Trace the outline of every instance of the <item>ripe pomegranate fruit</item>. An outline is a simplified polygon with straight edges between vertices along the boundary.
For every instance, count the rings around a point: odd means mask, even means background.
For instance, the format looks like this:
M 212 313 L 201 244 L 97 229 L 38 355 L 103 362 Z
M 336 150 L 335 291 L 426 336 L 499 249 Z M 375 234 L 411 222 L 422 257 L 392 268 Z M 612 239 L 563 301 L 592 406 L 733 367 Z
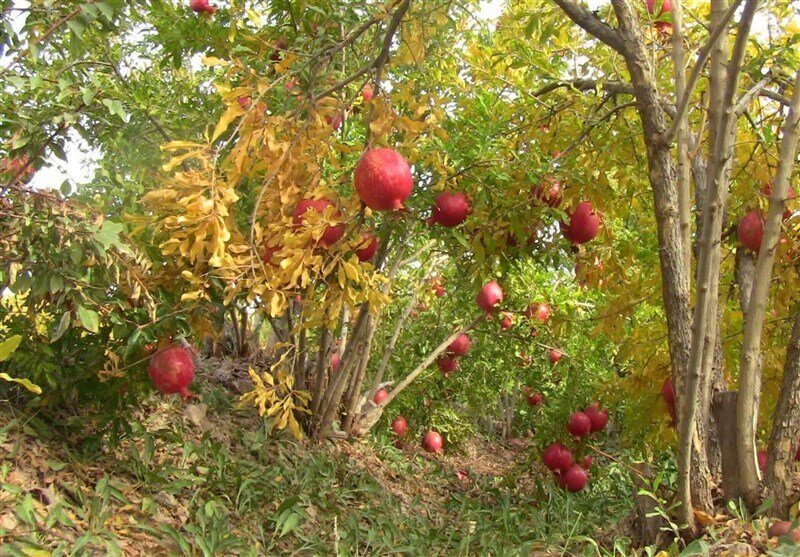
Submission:
M 190 396 L 189 387 L 195 376 L 195 365 L 191 354 L 183 346 L 172 344 L 165 349 L 157 353 L 151 358 L 149 366 L 149 374 L 150 378 L 158 390 L 165 394 L 173 394 L 178 393 L 185 399 Z
M 478 295 L 476 301 L 478 306 L 488 314 L 493 313 L 495 306 L 502 302 L 503 298 L 503 291 L 499 284 L 495 281 L 491 281 L 483 286 Z
M 402 436 L 406 433 L 407 429 L 407 423 L 406 419 L 402 416 L 398 416 L 392 421 L 391 426 L 393 432 L 397 435 Z
M 238 97 L 237 101 L 240 106 L 243 110 L 248 110 L 251 105 L 251 98 L 248 96 L 240 96 L 242 97 Z
M 537 320 L 541 322 L 545 322 L 549 319 L 551 312 L 551 308 L 549 304 L 545 302 L 540 303 L 531 303 L 524 313 L 527 318 Z
M 505 331 L 510 329 L 513 325 L 513 318 L 510 313 L 504 312 L 500 323 L 501 330 Z
M 554 472 L 563 472 L 569 469 L 574 463 L 573 453 L 570 450 L 559 443 L 552 443 L 545 451 L 543 459 L 546 466 Z
M 373 88 L 371 84 L 367 84 L 363 87 L 362 92 L 363 101 L 368 102 L 372 100 L 374 96 L 374 93 Z
M 744 247 L 753 251 L 758 252 L 762 242 L 764 231 L 764 224 L 762 215 L 759 210 L 752 210 L 745 215 L 741 220 L 738 226 L 738 237 L 739 241 Z
M 607 409 L 599 409 L 599 404 L 595 402 L 591 404 L 583 411 L 589 418 L 591 422 L 591 432 L 595 432 L 604 430 L 608 423 L 609 418 Z
M 281 248 L 278 246 L 270 246 L 265 243 L 262 255 L 262 260 L 265 265 L 269 265 L 274 256 Z
M 456 356 L 443 355 L 438 357 L 436 361 L 439 368 L 446 376 L 450 373 L 456 371 L 458 368 L 458 360 Z
M 552 176 L 548 176 L 544 178 L 543 183 L 534 187 L 531 191 L 534 200 L 550 207 L 558 207 L 562 203 L 563 197 L 563 187 L 561 182 Z
M 356 166 L 354 176 L 356 190 L 364 203 L 373 210 L 392 211 L 403 208 L 403 203 L 411 194 L 413 186 L 413 179 L 409 163 L 397 152 L 388 148 L 379 148 L 368 151 L 362 155 Z
M 586 486 L 588 482 L 588 473 L 580 465 L 573 465 L 568 469 L 564 475 L 567 490 L 574 493 L 583 490 Z
M 361 262 L 365 262 L 371 260 L 376 253 L 378 245 L 376 237 L 369 232 L 362 232 L 361 237 L 362 241 L 358 250 L 356 250 L 356 255 Z
M 432 221 L 446 227 L 454 227 L 464 222 L 469 214 L 470 208 L 469 198 L 462 192 L 455 193 L 443 192 L 436 196 L 434 204 L 432 207 Z
M 428 431 L 424 436 L 422 440 L 422 448 L 427 452 L 438 453 L 442 450 L 443 442 L 442 438 L 440 434 L 434 431 Z
M 210 5 L 208 0 L 189 0 L 189 6 L 192 11 L 196 13 L 209 14 L 213 14 L 217 11 L 216 7 Z
M 662 386 L 662 396 L 667 404 L 675 404 L 675 393 L 673 383 L 671 378 L 666 378 Z
M 581 466 L 586 470 L 589 470 L 591 467 L 593 462 L 591 457 L 587 455 L 583 458 Z
M 562 358 L 563 354 L 560 350 L 556 349 L 551 349 L 548 353 L 548 357 L 549 361 L 553 364 L 557 364 Z
M 464 333 L 462 333 L 449 345 L 448 350 L 450 353 L 456 356 L 462 356 L 466 355 L 472 346 L 472 342 L 469 336 Z
M 334 372 L 338 371 L 339 368 L 341 363 L 341 358 L 338 352 L 334 352 L 331 356 L 330 361 L 330 366 L 332 371 Z
M 800 542 L 800 528 L 792 528 L 792 521 L 777 521 L 770 526 L 768 530 L 768 536 L 771 538 L 789 535 L 794 542 Z
M 388 391 L 384 388 L 381 388 L 374 394 L 373 401 L 376 405 L 380 405 L 389 395 Z
M 588 435 L 591 430 L 591 420 L 583 411 L 575 411 L 570 417 L 568 423 L 568 430 L 573 436 L 580 437 Z
M 323 213 L 326 208 L 332 204 L 328 199 L 303 199 L 298 204 L 293 214 L 293 222 L 295 226 L 301 226 L 305 219 L 305 215 L 309 210 L 313 210 L 319 213 Z M 328 226 L 319 241 L 319 244 L 323 247 L 329 247 L 335 243 L 343 236 L 346 227 L 344 223 Z M 340 211 L 336 212 L 337 217 L 341 215 Z
M 596 237 L 600 228 L 600 218 L 590 201 L 585 201 L 579 203 L 575 209 L 569 215 L 569 224 L 561 222 L 561 229 L 564 236 L 575 245 L 586 243 Z
M 335 114 L 327 116 L 326 121 L 334 130 L 338 130 L 341 126 L 344 121 L 344 112 L 338 112 Z
M 528 404 L 532 406 L 540 406 L 543 401 L 543 395 L 540 393 L 531 393 L 527 398 Z
M 440 277 L 431 280 L 431 287 L 437 297 L 442 298 L 445 294 L 445 290 L 442 284 Z
M 661 9 L 659 13 L 655 14 L 656 0 L 646 0 L 647 8 L 648 11 L 651 15 L 659 15 L 672 12 L 672 0 L 661 0 Z
M 759 450 L 757 453 L 757 457 L 758 465 L 763 475 L 766 471 L 767 459 L 767 450 Z

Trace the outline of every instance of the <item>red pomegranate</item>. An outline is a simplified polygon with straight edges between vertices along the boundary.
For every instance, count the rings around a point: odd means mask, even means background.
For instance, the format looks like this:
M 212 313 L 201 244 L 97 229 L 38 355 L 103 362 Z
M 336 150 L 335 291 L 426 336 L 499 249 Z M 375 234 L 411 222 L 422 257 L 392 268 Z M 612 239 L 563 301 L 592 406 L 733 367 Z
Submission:
M 458 359 L 454 356 L 442 355 L 437 358 L 437 364 L 440 370 L 446 375 L 457 370 L 458 368 Z
M 543 460 L 546 466 L 551 470 L 555 472 L 568 470 L 573 464 L 574 460 L 572 452 L 561 444 L 556 442 L 551 444 L 546 448 L 543 456 Z
M 667 404 L 675 404 L 675 393 L 673 383 L 671 378 L 666 378 L 662 386 L 662 396 Z
M 768 531 L 768 536 L 771 538 L 789 535 L 794 542 L 800 542 L 800 528 L 796 528 L 792 529 L 792 521 L 778 521 L 771 525 Z
M 503 298 L 503 291 L 499 284 L 495 281 L 491 281 L 483 286 L 478 295 L 476 301 L 478 306 L 488 314 L 493 313 L 495 306 L 502 302 Z
M 472 342 L 469 336 L 464 333 L 462 333 L 449 345 L 448 350 L 450 353 L 456 356 L 462 356 L 466 355 L 472 346 Z
M 332 204 L 328 199 L 303 199 L 298 203 L 293 214 L 293 222 L 295 226 L 301 226 L 305 219 L 305 215 L 309 210 L 313 210 L 319 213 L 323 213 L 326 208 Z M 344 223 L 328 226 L 319 241 L 319 244 L 324 247 L 329 247 L 335 243 L 343 236 L 346 227 Z M 341 216 L 341 212 L 337 210 L 336 217 Z
M 278 246 L 270 246 L 265 243 L 264 248 L 262 255 L 262 260 L 265 265 L 269 264 L 273 258 L 276 253 L 282 249 Z
M 380 405 L 389 395 L 388 391 L 384 388 L 380 388 L 379 390 L 374 393 L 373 401 L 376 405 Z
M 600 228 L 600 218 L 590 202 L 585 201 L 579 203 L 575 209 L 569 215 L 569 224 L 561 222 L 561 229 L 564 237 L 576 245 L 585 243 L 596 237 Z
M 377 242 L 377 238 L 372 234 L 368 232 L 362 232 L 361 237 L 362 241 L 358 250 L 356 250 L 356 255 L 361 262 L 365 262 L 371 260 L 374 256 L 377 250 L 378 245 Z
M 543 183 L 536 186 L 530 191 L 535 200 L 549 207 L 559 207 L 563 199 L 563 187 L 560 181 L 551 176 L 544 177 Z
M 443 442 L 442 438 L 440 434 L 434 431 L 428 431 L 424 436 L 422 440 L 422 448 L 427 452 L 438 453 L 442 450 Z
M 364 153 L 356 166 L 354 175 L 355 186 L 362 201 L 373 210 L 392 211 L 403 208 L 403 202 L 410 196 L 413 186 L 413 179 L 409 163 L 397 152 L 388 148 L 377 148 Z
M 589 470 L 591 467 L 593 462 L 591 457 L 587 455 L 583 458 L 581 466 L 586 470 Z
M 327 116 L 326 121 L 334 130 L 338 130 L 341 126 L 344 121 L 344 112 L 338 112 L 334 114 Z
M 185 399 L 190 396 L 189 387 L 195 377 L 195 365 L 191 354 L 180 345 L 172 344 L 165 349 L 157 353 L 151 358 L 149 366 L 149 375 L 158 390 L 165 394 L 173 394 L 178 393 Z
M 437 297 L 442 298 L 445 294 L 445 290 L 443 286 L 441 285 L 437 285 L 434 287 L 434 291 Z
M 590 432 L 592 423 L 589 417 L 582 411 L 576 411 L 570 417 L 568 423 L 568 430 L 573 436 L 580 437 L 587 436 Z
M 237 101 L 240 106 L 243 110 L 248 110 L 251 105 L 251 98 L 248 96 L 240 96 L 242 97 L 238 97 Z
M 532 406 L 540 406 L 543 401 L 543 395 L 540 393 L 531 393 L 527 398 L 528 404 Z
M 649 14 L 659 15 L 669 13 L 672 11 L 672 0 L 661 0 L 661 11 L 657 14 L 655 14 L 656 2 L 658 0 L 646 0 L 647 8 Z
M 608 423 L 609 418 L 607 409 L 599 409 L 599 404 L 595 402 L 591 404 L 583 411 L 588 416 L 591 422 L 591 432 L 596 432 L 604 430 Z
M 373 88 L 371 84 L 367 84 L 363 87 L 362 92 L 363 101 L 368 102 L 372 100 L 374 96 L 374 93 Z
M 548 353 L 548 357 L 549 361 L 553 364 L 557 364 L 562 358 L 563 354 L 560 350 L 556 349 L 551 349 Z
M 454 227 L 464 222 L 469 214 L 470 208 L 469 198 L 462 192 L 453 193 L 447 192 L 442 192 L 436 196 L 434 204 L 432 208 L 432 221 L 446 227 Z
M 757 457 L 758 465 L 763 475 L 766 471 L 767 461 L 767 450 L 759 450 L 757 453 Z
M 505 331 L 510 329 L 513 325 L 513 318 L 510 313 L 504 312 L 500 324 L 501 330 Z
M 549 319 L 551 312 L 551 308 L 549 304 L 545 302 L 540 303 L 531 303 L 525 312 L 525 316 L 530 319 L 534 319 L 544 323 Z
M 189 5 L 190 9 L 196 13 L 213 14 L 216 12 L 217 8 L 209 4 L 208 0 L 190 0 Z
M 573 465 L 568 469 L 564 475 L 567 490 L 574 493 L 584 489 L 588 482 L 588 473 L 580 465 Z
M 341 358 L 338 352 L 334 352 L 331 356 L 330 360 L 330 364 L 331 370 L 335 372 L 339 369 L 341 362 Z
M 764 224 L 762 215 L 759 210 L 752 210 L 745 215 L 741 220 L 738 226 L 738 237 L 739 241 L 744 247 L 753 251 L 758 252 L 762 242 L 764 231 Z
M 402 436 L 406 433 L 407 429 L 407 423 L 406 419 L 402 416 L 398 416 L 392 421 L 391 426 L 393 432 L 397 435 Z

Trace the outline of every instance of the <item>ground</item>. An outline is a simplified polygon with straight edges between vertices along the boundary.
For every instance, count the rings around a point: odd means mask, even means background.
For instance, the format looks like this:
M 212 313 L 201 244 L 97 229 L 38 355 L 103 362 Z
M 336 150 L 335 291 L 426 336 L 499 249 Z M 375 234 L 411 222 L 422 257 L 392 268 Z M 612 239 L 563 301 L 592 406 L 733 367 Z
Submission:
M 438 458 L 424 454 L 412 439 L 403 450 L 393 447 L 388 434 L 357 442 L 336 441 L 320 446 L 268 434 L 263 421 L 247 409 L 237 410 L 234 397 L 217 387 L 192 404 L 151 395 L 125 420 L 128 428 L 116 443 L 90 444 L 92 436 L 76 434 L 75 424 L 85 424 L 84 432 L 92 431 L 93 423 L 82 416 L 62 416 L 62 428 L 54 415 L 23 413 L 8 405 L 0 408 L 0 555 L 120 555 L 143 556 L 176 555 L 504 555 L 632 555 L 623 526 L 631 519 L 623 497 L 602 504 L 608 493 L 596 490 L 574 496 L 561 492 L 533 459 L 533 449 L 479 438 Z M 720 515 L 716 531 L 701 541 L 709 555 L 765 555 L 768 550 L 763 521 L 747 522 Z M 795 548 L 782 547 L 776 555 L 794 555 Z M 603 508 L 603 516 L 591 516 L 595 508 Z

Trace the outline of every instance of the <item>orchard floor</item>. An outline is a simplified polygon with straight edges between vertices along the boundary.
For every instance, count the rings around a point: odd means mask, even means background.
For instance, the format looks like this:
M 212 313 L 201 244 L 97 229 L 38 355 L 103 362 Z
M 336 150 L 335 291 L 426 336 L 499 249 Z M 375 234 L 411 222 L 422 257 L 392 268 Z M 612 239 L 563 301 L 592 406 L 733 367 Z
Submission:
M 566 495 L 530 460 L 532 450 L 475 439 L 461 450 L 434 459 L 412 447 L 399 451 L 381 434 L 366 442 L 337 442 L 318 447 L 267 434 L 262 421 L 247 411 L 235 410 L 232 397 L 218 387 L 204 390 L 201 402 L 185 406 L 176 398 L 149 397 L 130 418 L 131 433 L 114 446 L 87 446 L 87 440 L 70 433 L 75 427 L 56 427 L 54 418 L 27 414 L 8 406 L 0 407 L 0 556 L 93 555 L 159 556 L 163 555 L 434 556 L 478 555 L 482 556 L 653 555 L 657 550 L 633 550 L 625 528 L 630 525 L 631 492 L 596 488 L 577 495 Z M 721 524 L 701 542 L 705 549 L 696 555 L 799 555 L 800 548 L 780 547 L 765 539 L 762 521 L 746 523 L 721 517 Z M 63 416 L 63 423 L 92 426 L 85 416 Z M 678 554 L 674 549 L 658 556 Z

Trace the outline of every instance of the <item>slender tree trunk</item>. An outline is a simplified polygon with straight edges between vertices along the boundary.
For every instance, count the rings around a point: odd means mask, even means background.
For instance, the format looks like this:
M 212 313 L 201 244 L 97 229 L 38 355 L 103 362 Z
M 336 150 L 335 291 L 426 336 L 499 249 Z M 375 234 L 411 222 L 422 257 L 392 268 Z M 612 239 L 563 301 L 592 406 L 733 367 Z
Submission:
M 370 313 L 367 317 L 367 322 L 365 330 L 365 336 L 361 350 L 360 359 L 354 376 L 350 383 L 344 402 L 345 413 L 342 420 L 342 429 L 349 433 L 360 408 L 361 391 L 365 380 L 367 367 L 370 359 L 372 343 L 377 325 L 377 318 Z
M 761 384 L 760 362 L 761 358 L 761 337 L 775 256 L 790 178 L 794 167 L 800 121 L 800 69 L 795 76 L 794 89 L 788 116 L 784 127 L 777 173 L 772 189 L 761 245 L 756 263 L 756 270 L 748 310 L 745 316 L 744 333 L 740 362 L 739 395 L 737 406 L 737 441 L 741 451 L 739 457 L 741 487 L 746 500 L 750 506 L 756 506 L 760 498 L 758 468 L 755 459 L 755 438 L 757 413 L 754 401 L 760 396 Z M 750 3 L 745 6 L 744 20 Z M 757 0 L 752 0 L 752 4 L 757 4 Z
M 385 348 L 377 371 L 371 387 L 370 392 L 374 392 L 378 388 L 382 381 L 397 342 L 398 341 L 404 325 L 413 310 L 415 304 L 417 299 L 416 291 L 412 296 L 403 312 L 396 322 L 395 327 L 388 343 Z
M 795 316 L 791 337 L 787 352 L 779 398 L 774 414 L 768 452 L 765 482 L 767 495 L 775 501 L 770 513 L 781 518 L 788 518 L 790 506 L 797 500 L 798 496 L 794 489 L 795 465 L 795 455 L 798 448 L 797 432 L 800 427 L 800 311 Z

